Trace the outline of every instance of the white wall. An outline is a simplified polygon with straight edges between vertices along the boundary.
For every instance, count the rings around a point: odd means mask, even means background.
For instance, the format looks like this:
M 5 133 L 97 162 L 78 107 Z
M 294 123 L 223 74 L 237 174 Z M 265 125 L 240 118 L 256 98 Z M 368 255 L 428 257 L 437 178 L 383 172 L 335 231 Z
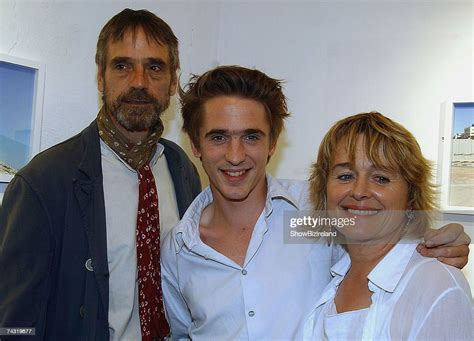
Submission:
M 474 100 L 473 74 L 474 14 L 472 2 L 443 0 L 411 1 L 261 1 L 248 2 L 232 1 L 58 1 L 50 0 L 24 1 L 0 0 L 0 52 L 41 62 L 47 67 L 42 130 L 42 150 L 78 132 L 94 118 L 100 103 L 96 89 L 94 56 L 96 40 L 100 29 L 107 20 L 124 7 L 146 8 L 156 13 L 170 24 L 179 38 L 182 64 L 182 82 L 186 81 L 191 73 L 199 73 L 218 64 L 237 64 L 260 68 L 272 76 L 286 80 L 286 92 L 293 115 L 281 139 L 279 152 L 271 162 L 270 169 L 277 177 L 305 179 L 323 133 L 338 119 L 360 111 L 377 110 L 404 124 L 417 138 L 426 156 L 433 161 L 437 159 L 440 104 L 447 99 Z M 188 142 L 180 133 L 180 121 L 175 101 L 166 116 L 167 125 L 166 136 L 186 147 Z M 474 224 L 470 216 L 445 216 L 450 221 L 462 221 L 474 240 Z M 474 284 L 474 260 L 466 270 Z
M 436 4 L 432 2 L 417 3 L 413 1 L 402 3 L 375 1 L 365 3 L 353 2 L 312 2 L 296 5 L 286 3 L 235 4 L 224 6 L 221 12 L 222 32 L 219 49 L 220 63 L 235 63 L 262 68 L 272 75 L 287 80 L 286 93 L 289 97 L 293 118 L 289 121 L 282 159 L 290 161 L 278 166 L 277 176 L 306 178 L 308 161 L 314 158 L 316 148 L 325 131 L 339 118 L 362 111 L 378 110 L 401 122 L 416 135 L 428 159 L 436 160 L 437 154 L 437 138 L 440 103 L 447 98 L 473 98 L 472 71 L 473 67 L 472 40 L 472 6 L 467 3 L 447 2 Z
M 212 63 L 216 64 L 216 55 L 218 38 L 217 21 L 218 6 L 213 3 L 181 2 L 134 1 L 132 7 L 130 2 L 110 1 L 53 1 L 22 1 L 0 0 L 0 52 L 41 62 L 45 65 L 46 73 L 41 148 L 45 149 L 67 138 L 83 129 L 95 116 L 100 104 L 96 86 L 95 46 L 100 29 L 108 19 L 125 7 L 150 9 L 171 24 L 180 41 L 181 60 L 183 67 L 183 75 L 187 75 L 193 70 L 200 72 L 208 68 Z M 180 125 L 175 121 L 176 113 L 176 102 L 164 119 L 169 121 L 167 133 L 174 141 L 179 139 Z M 187 81 L 187 76 L 182 78 Z

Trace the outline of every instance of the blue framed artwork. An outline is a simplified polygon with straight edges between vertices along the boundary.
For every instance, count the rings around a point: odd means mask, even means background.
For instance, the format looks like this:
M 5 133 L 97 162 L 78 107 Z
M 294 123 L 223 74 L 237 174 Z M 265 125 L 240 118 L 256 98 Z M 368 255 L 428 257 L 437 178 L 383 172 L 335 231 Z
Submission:
M 41 124 L 44 82 L 44 69 L 39 63 L 21 58 L 0 54 L 0 182 L 9 182 L 17 171 L 23 167 L 40 149 Z
M 443 103 L 440 128 L 441 136 L 440 154 L 438 168 L 438 179 L 440 180 L 441 196 L 441 209 L 447 213 L 474 214 L 474 101 L 453 101 Z

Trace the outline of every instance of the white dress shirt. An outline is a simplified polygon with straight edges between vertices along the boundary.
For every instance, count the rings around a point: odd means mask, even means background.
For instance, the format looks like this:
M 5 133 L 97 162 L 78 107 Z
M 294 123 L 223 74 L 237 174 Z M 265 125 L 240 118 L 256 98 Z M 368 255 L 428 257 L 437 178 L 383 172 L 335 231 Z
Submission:
M 338 332 L 344 335 L 352 335 L 352 340 L 473 340 L 473 331 L 472 298 L 469 286 L 461 271 L 456 268 L 446 265 L 432 258 L 424 258 L 414 250 L 419 241 L 410 241 L 404 240 L 395 245 L 392 249 L 368 275 L 369 290 L 373 292 L 371 306 L 367 309 L 341 314 L 335 313 L 334 298 L 338 287 L 350 268 L 351 262 L 348 253 L 330 270 L 334 278 L 324 291 L 322 296 L 306 323 L 304 333 L 304 340 L 324 340 L 333 339 L 329 336 Z M 344 324 L 333 323 L 338 320 Z M 348 330 L 351 325 L 352 331 Z
M 162 250 L 162 276 L 165 305 L 173 339 L 191 338 L 197 340 L 288 340 L 296 338 L 302 331 L 304 321 L 314 307 L 321 292 L 330 279 L 329 270 L 333 257 L 340 257 L 334 247 L 321 244 L 290 244 L 284 242 L 284 212 L 308 208 L 307 193 L 307 182 L 277 180 L 267 175 L 268 190 L 265 207 L 257 221 L 247 251 L 245 261 L 242 267 L 204 243 L 200 238 L 199 225 L 202 212 L 213 200 L 211 191 L 208 187 L 195 199 L 181 221 L 166 238 Z
M 137 172 L 133 169 L 120 158 L 101 140 L 101 146 L 104 196 L 106 211 L 107 254 L 110 275 L 109 282 L 109 322 L 110 340 L 141 340 L 141 329 L 139 319 L 136 244 L 136 226 L 139 188 Z M 174 187 L 164 152 L 164 146 L 158 143 L 156 152 L 150 163 L 157 187 L 159 206 L 161 244 L 164 237 L 179 220 L 179 215 Z

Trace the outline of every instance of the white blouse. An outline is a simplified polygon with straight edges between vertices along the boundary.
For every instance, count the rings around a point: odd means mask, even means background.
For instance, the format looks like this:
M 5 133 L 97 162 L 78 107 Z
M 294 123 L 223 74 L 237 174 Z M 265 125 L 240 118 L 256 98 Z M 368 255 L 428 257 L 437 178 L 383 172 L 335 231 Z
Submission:
M 329 304 L 325 304 L 321 313 L 323 320 L 324 335 L 330 340 L 346 340 L 361 339 L 362 335 L 362 328 L 358 327 L 364 324 L 368 314 L 369 308 L 352 311 L 337 313 L 336 306 L 333 299 Z
M 442 263 L 435 259 L 422 257 L 415 249 L 419 241 L 401 240 L 368 275 L 369 290 L 373 292 L 371 306 L 367 309 L 337 315 L 334 304 L 334 298 L 339 285 L 350 268 L 350 258 L 348 253 L 330 269 L 334 278 L 324 291 L 314 310 L 308 318 L 304 327 L 304 340 L 332 340 L 336 339 L 371 340 L 473 340 L 473 304 L 469 285 L 460 270 Z

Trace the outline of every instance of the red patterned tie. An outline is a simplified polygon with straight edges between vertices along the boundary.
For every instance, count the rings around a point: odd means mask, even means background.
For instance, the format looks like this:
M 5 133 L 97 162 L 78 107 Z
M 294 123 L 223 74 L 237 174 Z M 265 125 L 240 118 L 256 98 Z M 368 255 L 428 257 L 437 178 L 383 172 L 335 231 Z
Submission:
M 139 197 L 137 223 L 136 237 L 137 243 L 137 260 L 139 291 L 139 312 L 142 336 L 142 340 L 146 341 L 150 341 L 158 338 L 162 339 L 169 334 L 169 327 L 165 317 L 162 297 L 160 259 L 160 234 L 159 219 L 158 198 L 155 181 L 153 174 L 148 163 L 138 169 L 139 185 Z

